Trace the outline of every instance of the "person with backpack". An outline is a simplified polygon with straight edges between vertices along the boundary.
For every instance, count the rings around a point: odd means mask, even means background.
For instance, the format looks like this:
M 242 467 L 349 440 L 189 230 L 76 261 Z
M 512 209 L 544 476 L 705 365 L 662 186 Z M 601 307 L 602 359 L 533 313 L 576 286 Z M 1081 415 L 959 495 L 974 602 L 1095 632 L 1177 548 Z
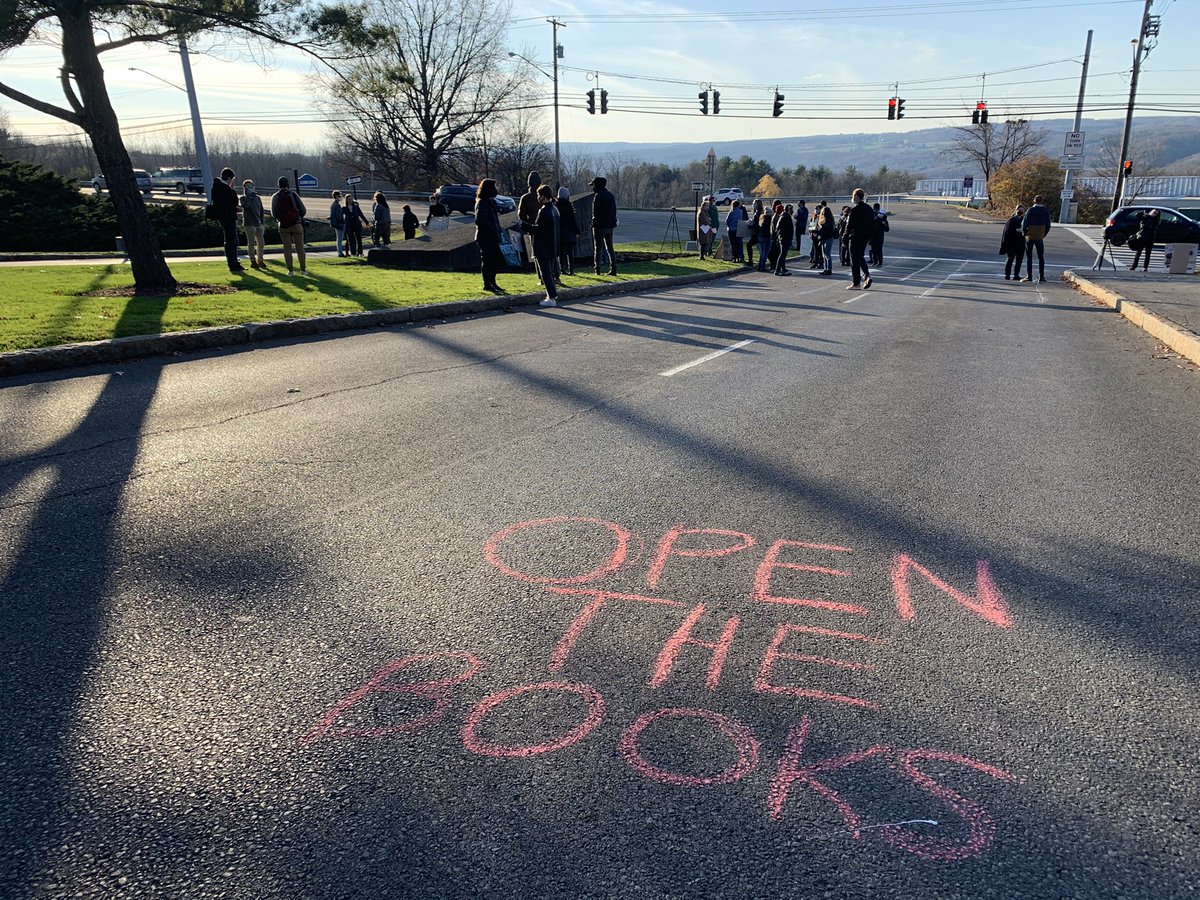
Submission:
M 301 275 L 307 275 L 304 241 L 303 219 L 307 211 L 298 194 L 290 189 L 288 179 L 281 176 L 278 180 L 279 190 L 271 197 L 271 213 L 278 223 L 288 276 L 293 276 L 293 252 L 298 258 Z
M 331 228 L 335 231 L 336 241 L 337 257 L 345 257 L 346 216 L 342 202 L 342 191 L 333 190 L 329 220 Z
M 373 223 L 373 243 L 375 247 L 383 246 L 390 246 L 391 226 L 392 222 L 390 208 L 385 196 L 381 191 L 376 191 L 373 197 L 372 215 Z
M 1039 274 L 1038 283 L 1044 283 L 1044 239 L 1051 227 L 1051 219 L 1048 209 L 1044 206 L 1042 195 L 1036 195 L 1033 204 L 1026 212 L 1023 221 L 1022 228 L 1026 242 L 1027 274 L 1024 282 L 1032 282 L 1033 256 L 1036 249 L 1039 265 Z
M 355 257 L 363 256 L 363 226 L 370 224 L 356 200 L 351 194 L 345 194 L 342 203 L 346 226 L 347 255 Z
M 1021 230 L 1025 208 L 1021 205 L 1017 205 L 1014 213 L 1007 221 L 1004 228 L 999 253 L 1006 256 L 1005 275 L 1005 280 L 1020 280 L 1020 270 L 1025 251 L 1025 243 Z

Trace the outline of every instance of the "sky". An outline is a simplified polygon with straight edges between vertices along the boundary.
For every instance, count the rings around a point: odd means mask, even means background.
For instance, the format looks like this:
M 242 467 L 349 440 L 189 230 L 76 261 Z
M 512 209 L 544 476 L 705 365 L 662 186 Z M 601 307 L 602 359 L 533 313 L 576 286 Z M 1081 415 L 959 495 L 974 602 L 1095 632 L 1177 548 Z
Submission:
M 682 4 L 642 0 L 602 6 L 558 0 L 513 0 L 507 47 L 548 71 L 552 69 L 552 16 L 560 21 L 560 138 L 562 142 L 691 142 L 844 133 L 900 132 L 967 122 L 977 100 L 987 101 L 991 118 L 1062 118 L 1074 115 L 1088 30 L 1094 30 L 1084 118 L 1123 118 L 1129 94 L 1129 73 L 1145 0 L 916 0 L 865 0 L 851 7 L 834 0 L 739 0 Z M 310 102 L 316 88 L 310 62 L 296 53 L 279 51 L 257 60 L 215 49 L 190 55 L 206 134 L 232 129 L 283 146 L 322 147 L 328 131 Z M 102 56 L 109 91 L 131 146 L 191 131 L 178 54 L 143 46 L 120 49 Z M 1150 14 L 1162 17 L 1157 43 L 1141 66 L 1137 109 L 1145 114 L 1200 113 L 1199 0 L 1154 0 Z M 65 105 L 56 76 L 61 57 L 54 46 L 29 46 L 0 57 L 0 81 L 55 104 Z M 0 96 L 12 127 L 36 141 L 53 141 L 74 128 Z M 609 114 L 587 114 L 585 92 L 598 86 L 608 92 Z M 702 116 L 697 93 L 709 87 L 721 94 L 721 114 Z M 553 140 L 550 78 L 534 74 L 544 85 L 545 138 Z M 905 119 L 887 120 L 888 97 L 905 98 Z M 775 90 L 785 96 L 783 116 L 771 117 Z

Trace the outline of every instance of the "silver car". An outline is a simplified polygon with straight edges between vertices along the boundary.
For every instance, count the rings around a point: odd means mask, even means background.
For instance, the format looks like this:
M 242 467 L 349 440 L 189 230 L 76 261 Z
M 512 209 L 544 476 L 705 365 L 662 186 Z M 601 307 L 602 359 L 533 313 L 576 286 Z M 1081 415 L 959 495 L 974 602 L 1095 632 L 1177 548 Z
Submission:
M 153 187 L 153 183 L 150 175 L 146 170 L 138 169 L 134 169 L 133 173 L 139 188 L 143 194 L 147 195 L 151 194 Z M 90 183 L 93 189 L 97 194 L 102 193 L 106 186 L 105 176 L 102 174 L 96 174 L 93 178 Z

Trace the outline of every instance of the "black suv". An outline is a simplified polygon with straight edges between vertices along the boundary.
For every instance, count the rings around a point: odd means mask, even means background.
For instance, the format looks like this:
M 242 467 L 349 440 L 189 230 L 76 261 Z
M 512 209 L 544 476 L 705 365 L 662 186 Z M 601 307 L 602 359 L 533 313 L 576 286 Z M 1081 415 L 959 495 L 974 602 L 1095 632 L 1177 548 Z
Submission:
M 1156 244 L 1182 243 L 1187 244 L 1200 244 L 1200 222 L 1196 222 L 1176 210 L 1154 205 L 1133 205 L 1119 208 L 1109 215 L 1104 232 L 1104 237 L 1116 246 L 1123 246 L 1138 230 L 1139 216 L 1154 208 L 1160 210 L 1160 220 L 1155 239 Z
M 477 186 L 469 184 L 447 184 L 440 186 L 435 194 L 450 212 L 470 213 L 474 212 Z

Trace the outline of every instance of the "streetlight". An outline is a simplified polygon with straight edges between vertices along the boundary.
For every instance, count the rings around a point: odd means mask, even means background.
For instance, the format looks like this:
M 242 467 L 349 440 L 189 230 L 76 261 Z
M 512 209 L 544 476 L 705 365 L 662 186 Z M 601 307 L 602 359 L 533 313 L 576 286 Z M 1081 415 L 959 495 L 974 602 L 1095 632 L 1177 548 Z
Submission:
M 561 184 L 561 167 L 558 82 L 558 63 L 562 50 L 557 41 L 557 29 L 566 25 L 555 19 L 546 19 L 552 26 L 553 45 L 552 52 L 552 74 L 523 55 L 512 51 L 507 52 L 510 58 L 519 58 L 552 80 L 554 88 L 553 106 L 554 112 L 555 154 L 555 188 Z
M 185 40 L 180 36 L 179 49 L 186 87 L 182 87 L 143 69 L 129 66 L 129 70 L 141 72 L 187 94 L 188 98 L 192 122 L 195 148 L 204 185 L 207 202 L 211 203 L 212 171 L 203 131 L 189 58 Z

